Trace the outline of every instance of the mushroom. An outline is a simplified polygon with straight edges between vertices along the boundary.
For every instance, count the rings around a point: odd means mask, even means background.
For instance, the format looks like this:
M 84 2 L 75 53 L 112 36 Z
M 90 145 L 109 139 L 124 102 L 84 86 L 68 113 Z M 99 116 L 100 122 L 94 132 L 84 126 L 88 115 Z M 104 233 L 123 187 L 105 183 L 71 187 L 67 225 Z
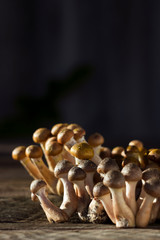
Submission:
M 51 223 L 53 219 L 54 222 L 63 222 L 68 221 L 68 217 L 63 210 L 60 209 L 56 206 L 47 198 L 46 189 L 46 183 L 42 180 L 33 180 L 30 186 L 30 190 L 32 194 L 32 199 L 34 200 L 36 199 L 34 195 L 39 199 L 41 206 L 45 213 L 47 218 L 50 223 Z
M 76 190 L 75 191 L 78 198 L 78 205 L 77 209 L 78 215 L 82 221 L 87 221 L 87 218 L 88 206 L 90 202 L 90 198 L 85 188 L 84 179 L 85 181 L 86 175 L 86 174 L 84 170 L 76 166 L 74 166 L 69 170 L 68 175 L 68 180 L 73 183 Z
M 85 161 L 81 161 L 81 162 L 78 166 L 85 171 L 86 175 L 85 182 L 85 187 L 90 197 L 93 198 L 93 194 L 94 180 L 94 175 L 96 172 L 97 167 L 96 164 L 89 160 L 83 160 Z
M 102 160 L 107 157 L 111 157 L 111 152 L 110 148 L 106 147 L 101 147 L 99 155 Z
M 123 175 L 125 179 L 126 189 L 126 195 L 125 199 L 127 204 L 131 209 L 134 215 L 136 215 L 137 210 L 136 193 L 136 188 L 137 184 L 142 178 L 142 172 L 141 170 L 136 164 L 132 163 L 128 163 L 128 164 L 124 166 L 121 172 Z
M 97 166 L 101 161 L 103 159 L 101 159 L 99 155 L 100 155 L 100 151 L 103 143 L 104 143 L 104 139 L 102 135 L 98 133 L 93 133 L 95 134 L 90 135 L 88 139 L 88 141 L 89 145 L 93 147 L 94 153 L 94 155 L 92 159 L 91 159 Z
M 35 145 L 31 145 L 27 147 L 25 152 L 27 157 L 29 157 L 34 164 L 37 168 L 43 177 L 43 178 L 47 184 L 49 189 L 52 193 L 57 194 L 57 188 L 56 190 L 57 182 L 57 178 L 55 178 L 54 173 L 50 171 L 44 163 L 42 159 L 42 157 L 43 153 L 41 148 L 39 146 Z
M 135 146 L 128 146 L 125 151 L 125 154 L 126 156 L 122 163 L 122 167 L 123 167 L 127 164 L 130 163 L 134 163 L 138 165 L 139 167 L 140 165 L 140 160 L 139 162 L 140 154 L 140 153 L 137 147 Z
M 131 209 L 129 208 L 124 199 L 123 192 L 123 190 L 125 186 L 125 180 L 121 172 L 116 170 L 111 170 L 107 172 L 103 180 L 103 184 L 108 187 L 110 191 L 112 196 L 113 210 L 116 222 L 116 227 L 121 227 L 119 228 L 126 227 L 134 227 L 135 225 L 135 218 L 133 213 Z
M 26 147 L 24 146 L 18 146 L 20 147 L 16 147 L 12 152 L 12 158 L 15 160 L 17 160 L 21 162 L 21 163 L 27 171 L 31 177 L 33 177 L 35 179 L 42 179 L 42 176 L 39 171 L 31 161 L 26 155 L 25 153 Z
M 75 130 L 73 129 L 78 128 L 80 127 L 81 129 L 81 126 L 80 125 L 75 123 L 70 123 L 72 124 L 68 124 L 67 128 L 71 130 Z
M 100 200 L 108 216 L 111 220 L 113 223 L 117 223 L 116 222 L 113 210 L 112 200 L 110 196 L 110 192 L 108 187 L 106 186 L 101 182 L 98 183 L 94 186 L 93 191 L 94 199 L 96 200 Z M 102 215 L 103 217 L 103 213 L 102 211 Z M 97 213 L 98 215 L 100 214 L 98 213 Z M 95 211 L 96 213 L 96 210 Z
M 160 149 L 153 149 L 149 151 L 148 156 L 147 156 L 149 161 L 151 162 L 149 163 L 153 162 L 157 164 L 159 164 L 160 162 Z
M 82 143 L 77 143 L 72 146 L 70 150 L 71 155 L 75 157 L 75 161 L 76 165 L 80 164 L 82 162 L 80 161 L 87 160 L 91 160 L 94 154 L 93 148 L 87 143 L 85 142 L 80 142 Z
M 136 146 L 140 152 L 142 151 L 144 147 L 142 141 L 138 140 L 134 140 L 130 141 L 128 145 L 131 146 Z
M 73 128 L 74 138 L 76 141 L 77 142 L 87 141 L 85 139 L 85 135 L 86 133 L 84 129 L 80 127 L 78 127 L 74 129 Z
M 120 146 L 116 146 L 118 147 L 114 147 L 111 152 L 111 158 L 115 159 L 121 171 L 122 167 L 122 161 L 123 163 L 125 156 L 126 158 L 125 151 L 124 147 Z
M 69 125 L 66 123 L 57 123 L 59 124 L 55 124 L 51 129 L 51 134 L 56 137 L 57 137 L 57 134 L 60 133 L 58 132 Z
M 68 179 L 68 174 L 69 170 L 73 167 L 72 163 L 66 160 L 61 160 L 63 161 L 58 162 L 54 170 L 54 172 L 55 176 L 61 180 L 63 184 L 64 193 L 63 194 L 63 200 L 61 205 L 60 208 L 61 209 L 66 213 L 69 218 L 77 209 L 78 200 L 74 190 L 73 185 Z
M 136 226 L 139 227 L 146 227 L 148 224 L 150 219 L 152 207 L 153 206 L 153 202 L 155 199 L 160 197 L 160 179 L 155 177 L 150 179 L 145 182 L 144 187 L 145 195 L 142 203 L 137 213 L 136 218 Z
M 117 170 L 118 172 L 119 168 L 119 167 L 116 161 L 114 160 L 116 159 L 108 158 L 109 157 L 105 158 L 101 161 L 97 167 L 97 171 L 103 179 L 105 175 L 109 170 Z

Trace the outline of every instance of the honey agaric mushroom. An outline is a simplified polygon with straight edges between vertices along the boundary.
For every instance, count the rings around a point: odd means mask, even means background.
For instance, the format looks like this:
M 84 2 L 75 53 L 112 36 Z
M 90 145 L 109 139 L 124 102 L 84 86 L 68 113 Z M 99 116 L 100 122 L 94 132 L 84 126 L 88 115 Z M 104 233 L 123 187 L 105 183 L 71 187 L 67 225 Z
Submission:
M 97 167 L 97 171 L 103 179 L 103 177 L 104 177 L 106 173 L 110 170 L 117 170 L 118 172 L 119 168 L 119 167 L 116 161 L 114 160 L 116 159 L 108 158 L 104 158 L 99 164 Z
M 100 151 L 103 143 L 104 143 L 104 139 L 102 135 L 98 133 L 93 133 L 95 134 L 90 135 L 88 139 L 88 141 L 89 145 L 93 147 L 94 153 L 94 155 L 92 159 L 91 159 L 97 166 L 101 161 L 103 159 L 101 159 L 99 155 L 100 155 Z
M 125 149 L 125 154 L 126 156 L 122 163 L 122 167 L 123 167 L 127 164 L 130 163 L 134 163 L 138 165 L 139 167 L 140 165 L 140 160 L 139 162 L 140 154 L 140 153 L 137 147 L 135 146 L 127 146 L 126 151 Z
M 75 123 L 70 123 L 72 124 L 68 124 L 67 128 L 71 130 L 75 130 L 73 129 L 78 128 L 80 127 L 81 129 L 81 126 L 80 125 Z
M 103 184 L 108 187 L 110 191 L 112 196 L 113 210 L 116 221 L 116 227 L 121 227 L 119 228 L 126 227 L 134 227 L 135 225 L 135 218 L 133 213 L 131 209 L 129 208 L 124 199 L 123 193 L 125 185 L 125 180 L 121 172 L 116 170 L 111 170 L 106 173 L 104 178 L 103 180 Z
M 110 196 L 110 192 L 108 187 L 106 186 L 101 182 L 98 183 L 94 186 L 93 191 L 94 199 L 96 199 L 100 200 L 108 216 L 114 224 L 115 222 L 116 224 L 116 220 L 114 215 L 113 208 L 112 200 Z
M 140 153 L 142 151 L 144 147 L 142 141 L 138 140 L 134 140 L 130 141 L 128 145 L 131 146 L 136 146 L 138 149 Z
M 79 142 L 86 141 L 84 136 L 85 136 L 86 133 L 84 129 L 80 127 L 73 129 L 74 136 L 74 140 L 75 138 L 76 142 Z
M 52 193 L 57 194 L 57 188 L 56 190 L 57 183 L 57 179 L 54 175 L 54 173 L 50 171 L 44 163 L 42 159 L 43 154 L 42 150 L 39 146 L 35 145 L 31 145 L 27 147 L 25 152 L 27 157 L 29 157 L 34 164 L 40 172 L 43 178 L 47 184 L 49 189 Z
M 99 155 L 102 160 L 107 157 L 111 157 L 111 152 L 110 148 L 106 147 L 101 147 Z
M 17 160 L 21 162 L 21 163 L 27 171 L 31 177 L 33 177 L 35 179 L 42 179 L 42 176 L 39 171 L 31 161 L 26 155 L 25 153 L 26 147 L 24 146 L 18 146 L 20 147 L 16 147 L 12 152 L 12 158 L 15 160 Z
M 76 165 L 80 164 L 82 162 L 80 161 L 87 160 L 91 160 L 94 154 L 93 148 L 87 143 L 85 142 L 80 142 L 82 143 L 77 143 L 72 146 L 70 150 L 71 155 L 75 157 L 75 161 Z
M 148 160 L 151 160 L 149 161 L 154 162 L 158 164 L 160 163 L 160 149 L 152 149 L 148 154 Z
M 146 181 L 144 185 L 145 196 L 141 205 L 137 213 L 136 218 L 136 226 L 139 227 L 146 227 L 148 224 L 150 219 L 152 207 L 153 206 L 153 202 L 155 199 L 160 197 L 160 179 L 155 177 L 156 178 L 152 178 Z
M 61 205 L 60 208 L 61 209 L 66 213 L 68 217 L 72 216 L 72 215 L 77 209 L 78 200 L 74 190 L 73 185 L 68 179 L 68 174 L 69 170 L 73 167 L 73 164 L 70 162 L 66 160 L 61 160 L 63 161 L 58 162 L 54 170 L 54 172 L 55 176 L 61 180 L 63 184 L 64 193 L 63 194 L 63 200 Z
M 68 217 L 63 210 L 60 209 L 56 206 L 47 198 L 46 191 L 46 183 L 44 181 L 40 180 L 33 180 L 30 186 L 30 190 L 32 194 L 36 195 L 39 200 L 42 207 L 45 213 L 47 218 L 50 223 L 51 223 L 53 219 L 54 222 L 63 222 L 68 221 Z
M 125 157 L 126 157 L 125 153 L 125 149 L 121 146 L 116 146 L 118 147 L 114 147 L 111 152 L 111 158 L 115 159 L 121 171 L 122 167 L 122 162 L 123 162 Z
M 142 178 L 142 172 L 141 170 L 136 164 L 132 163 L 128 163 L 128 164 L 124 166 L 121 172 L 123 175 L 125 179 L 126 189 L 126 195 L 125 199 L 127 204 L 131 209 L 134 215 L 136 215 L 137 210 L 136 193 L 136 188 L 138 181 L 140 181 Z
M 94 180 L 94 175 L 96 171 L 97 167 L 96 164 L 89 160 L 85 160 L 81 162 L 78 166 L 85 171 L 86 175 L 85 183 L 85 187 L 90 197 L 93 198 L 93 194 Z
M 60 133 L 58 132 L 69 125 L 66 123 L 59 123 L 57 124 L 56 124 L 52 127 L 51 132 L 52 135 L 56 137 L 57 137 L 57 134 Z
M 84 170 L 76 166 L 74 166 L 69 170 L 68 175 L 68 180 L 74 184 L 76 194 L 78 198 L 78 205 L 77 209 L 78 215 L 81 220 L 85 221 L 89 220 L 87 218 L 88 206 L 90 202 L 90 198 L 85 188 L 85 184 L 84 183 L 86 176 L 86 174 Z

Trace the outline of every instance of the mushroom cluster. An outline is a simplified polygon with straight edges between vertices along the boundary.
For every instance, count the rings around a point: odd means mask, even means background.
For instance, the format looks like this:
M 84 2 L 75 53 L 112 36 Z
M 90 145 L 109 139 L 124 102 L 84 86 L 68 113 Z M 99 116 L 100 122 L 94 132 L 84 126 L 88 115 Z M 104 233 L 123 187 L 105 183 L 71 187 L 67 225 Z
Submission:
M 132 140 L 127 147 L 117 146 L 112 149 L 103 146 L 104 142 L 104 137 L 98 133 L 91 134 L 88 139 L 85 138 L 86 133 L 84 129 L 77 124 L 72 124 L 60 123 L 54 125 L 51 130 L 44 128 L 37 129 L 33 134 L 34 145 L 16 147 L 12 152 L 12 159 L 19 160 L 34 180 L 33 180 L 30 186 L 31 196 L 32 201 L 39 201 L 42 208 L 49 222 L 67 222 L 76 212 L 81 222 L 102 223 L 113 222 L 118 228 L 131 227 L 145 227 L 160 218 L 160 149 L 146 149 L 141 141 L 137 140 Z M 63 199 L 59 208 L 50 200 L 50 194 L 62 195 Z

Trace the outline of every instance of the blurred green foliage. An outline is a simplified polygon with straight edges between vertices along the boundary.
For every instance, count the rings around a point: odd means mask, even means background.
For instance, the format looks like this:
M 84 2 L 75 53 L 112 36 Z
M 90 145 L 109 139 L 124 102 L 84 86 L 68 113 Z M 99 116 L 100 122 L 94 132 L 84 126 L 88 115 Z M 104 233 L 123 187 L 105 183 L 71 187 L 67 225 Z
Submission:
M 77 67 L 69 74 L 63 79 L 52 79 L 47 82 L 47 90 L 45 94 L 41 97 L 35 97 L 31 95 L 22 96 L 18 96 L 15 100 L 17 111 L 14 115 L 8 116 L 0 121 L 0 134 L 1 138 L 10 137 L 10 138 L 15 137 L 27 137 L 31 135 L 36 128 L 42 127 L 46 127 L 55 123 L 59 122 L 63 122 L 60 112 L 57 106 L 58 106 L 59 101 L 63 99 L 67 94 L 70 94 L 88 81 L 93 72 L 93 68 L 89 65 L 84 65 L 86 66 L 81 66 Z

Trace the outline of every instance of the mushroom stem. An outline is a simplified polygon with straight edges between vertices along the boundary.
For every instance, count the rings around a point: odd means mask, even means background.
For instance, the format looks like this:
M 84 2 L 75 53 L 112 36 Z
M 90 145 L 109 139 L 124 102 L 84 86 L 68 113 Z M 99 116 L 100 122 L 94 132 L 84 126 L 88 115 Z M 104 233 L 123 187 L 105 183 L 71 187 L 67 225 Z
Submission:
M 160 208 L 160 199 L 158 198 L 157 197 L 156 201 L 153 202 L 152 210 L 151 211 L 149 223 L 154 223 L 156 220 L 157 219 Z
M 93 179 L 95 172 L 88 172 L 86 175 L 85 183 L 85 187 L 87 192 L 92 199 L 93 197 L 93 190 L 94 184 Z
M 136 181 L 132 181 L 132 182 L 127 181 L 125 182 L 126 186 L 126 194 L 125 199 L 127 204 L 131 209 L 134 215 L 136 215 L 137 209 L 136 197 L 135 195 L 136 191 L 136 187 L 137 183 Z
M 43 179 L 43 178 L 39 171 L 36 167 L 31 161 L 29 158 L 25 157 L 22 161 L 21 159 L 20 161 L 23 166 L 27 171 L 32 178 L 35 179 Z
M 104 208 L 103 205 L 99 199 L 93 198 L 89 205 L 88 210 L 88 218 L 89 222 L 96 223 L 104 223 L 107 219 L 108 217 Z

